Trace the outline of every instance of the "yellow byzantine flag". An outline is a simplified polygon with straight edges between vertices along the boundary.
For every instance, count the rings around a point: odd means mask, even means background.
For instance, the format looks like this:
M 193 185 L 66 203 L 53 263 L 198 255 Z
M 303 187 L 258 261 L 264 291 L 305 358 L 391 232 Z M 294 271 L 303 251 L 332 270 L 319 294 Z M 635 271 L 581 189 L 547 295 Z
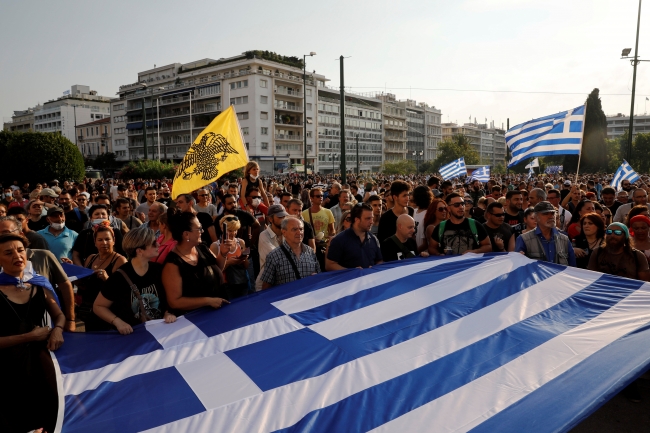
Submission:
M 240 129 L 238 120 L 233 105 L 215 118 L 197 137 L 184 157 L 177 169 L 173 183 L 173 199 L 182 194 L 190 193 L 215 181 L 226 173 L 245 166 L 249 160 Z

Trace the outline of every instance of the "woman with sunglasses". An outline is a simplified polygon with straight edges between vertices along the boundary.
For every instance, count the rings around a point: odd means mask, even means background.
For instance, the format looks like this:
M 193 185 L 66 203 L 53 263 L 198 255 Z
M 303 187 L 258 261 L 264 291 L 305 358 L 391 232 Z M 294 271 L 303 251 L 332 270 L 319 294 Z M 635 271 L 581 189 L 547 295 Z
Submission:
M 605 234 L 605 225 L 601 217 L 596 213 L 590 213 L 583 215 L 579 221 L 580 227 L 580 234 L 574 240 L 574 250 L 576 257 L 576 267 L 586 269 L 590 258 L 595 248 L 599 247 L 603 242 Z
M 439 198 L 433 199 L 424 216 L 423 225 L 425 232 L 425 242 L 418 246 L 418 252 L 420 252 L 428 250 L 428 244 L 434 229 L 444 220 L 448 219 L 448 211 L 446 202 Z
M 591 270 L 618 276 L 646 281 L 650 280 L 650 272 L 646 256 L 640 251 L 633 248 L 631 244 L 629 230 L 624 224 L 616 222 L 609 225 L 605 232 L 605 241 L 602 246 L 595 249 L 589 260 L 588 269 Z
M 246 249 L 244 240 L 236 237 L 238 231 L 242 226 L 237 216 L 227 215 L 218 220 L 220 227 L 226 226 L 226 231 L 221 240 L 213 243 L 209 248 L 215 256 L 219 255 L 221 242 L 224 238 L 233 242 L 226 256 L 226 263 L 224 267 L 224 274 L 226 297 L 229 300 L 246 295 L 249 288 L 249 278 L 247 270 L 249 266 L 248 255 L 243 252 L 250 253 Z
M 227 303 L 222 272 L 226 262 L 226 257 L 234 242 L 228 239 L 222 242 L 219 249 L 219 253 L 215 256 L 203 242 L 201 236 L 204 230 L 196 216 L 190 212 L 181 212 L 177 209 L 168 211 L 168 220 L 173 239 L 178 242 L 175 248 L 168 254 L 162 273 L 162 281 L 170 308 L 178 315 L 206 306 L 218 309 Z
M 141 226 L 125 234 L 123 242 L 123 247 L 129 257 L 130 261 L 121 266 L 110 277 L 95 300 L 93 306 L 94 314 L 123 335 L 127 335 L 133 332 L 133 326 L 153 319 L 164 319 L 165 323 L 173 323 L 177 317 L 169 312 L 161 280 L 162 264 L 150 261 L 158 255 L 158 245 L 153 231 L 145 226 Z

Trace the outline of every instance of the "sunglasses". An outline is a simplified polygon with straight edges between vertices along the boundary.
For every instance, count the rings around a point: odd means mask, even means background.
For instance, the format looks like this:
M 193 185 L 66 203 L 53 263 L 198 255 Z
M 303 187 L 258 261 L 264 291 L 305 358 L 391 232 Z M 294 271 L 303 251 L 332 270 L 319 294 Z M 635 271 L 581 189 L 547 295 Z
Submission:
M 616 230 L 608 229 L 604 232 L 608 235 L 614 234 L 618 236 L 622 236 L 624 233 L 624 231 L 622 230 Z
M 353 220 L 349 217 L 347 217 L 346 216 L 345 221 L 351 223 L 352 221 Z
M 210 195 L 206 194 L 199 194 L 199 197 L 207 197 Z
M 464 207 L 465 206 L 465 202 L 459 202 L 450 204 L 452 206 L 456 208 L 460 207 Z
M 441 212 L 445 212 L 447 211 L 447 207 L 440 207 L 436 209 L 438 210 L 436 211 Z
M 239 221 L 238 217 L 236 216 L 229 216 L 225 218 L 225 221 L 231 222 L 232 221 Z
M 498 218 L 505 217 L 506 213 L 505 212 L 503 213 L 490 213 L 494 216 Z
M 322 195 L 315 195 L 311 197 L 315 198 L 321 198 L 324 196 Z

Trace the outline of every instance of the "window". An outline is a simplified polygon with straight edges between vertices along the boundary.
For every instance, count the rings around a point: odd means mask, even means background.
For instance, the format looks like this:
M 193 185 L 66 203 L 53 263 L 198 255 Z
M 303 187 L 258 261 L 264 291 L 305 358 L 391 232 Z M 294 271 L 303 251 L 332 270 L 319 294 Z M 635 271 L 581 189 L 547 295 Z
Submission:
M 267 80 L 263 79 L 261 80 L 260 81 L 260 87 L 263 88 L 267 88 Z
M 261 127 L 261 135 L 268 135 L 268 129 L 270 128 L 266 127 Z
M 204 87 L 199 89 L 199 96 L 204 96 L 220 94 L 220 84 Z
M 267 104 L 268 102 L 268 97 L 266 96 L 261 96 L 260 98 L 260 102 L 263 104 Z
M 310 111 L 312 110 L 312 103 L 307 103 L 306 106 L 307 110 Z
M 262 142 L 261 145 L 262 150 L 267 150 L 268 148 L 268 144 L 270 143 L 266 142 Z
M 241 127 L 242 135 L 249 135 L 249 128 L 247 127 L 243 127 L 242 129 Z
M 113 109 L 116 110 L 120 110 L 124 109 L 124 104 L 115 104 L 114 106 L 113 104 Z
M 233 105 L 237 105 L 244 104 L 248 103 L 248 96 L 244 96 L 242 97 L 231 98 L 230 100 L 230 104 Z
M 239 120 L 246 120 L 250 117 L 249 116 L 248 112 L 241 112 L 236 114 Z
M 247 141 L 245 144 L 247 151 L 249 150 L 249 144 Z
M 99 137 L 99 128 L 97 125 L 96 129 L 96 133 Z
M 268 112 L 263 112 L 263 110 L 260 114 L 260 119 L 265 120 L 269 119 L 268 118 Z
M 242 81 L 232 82 L 230 84 L 230 89 L 232 90 L 240 88 L 244 88 L 248 87 L 248 80 L 240 80 Z
M 312 96 L 312 90 L 310 89 L 306 89 L 306 96 Z

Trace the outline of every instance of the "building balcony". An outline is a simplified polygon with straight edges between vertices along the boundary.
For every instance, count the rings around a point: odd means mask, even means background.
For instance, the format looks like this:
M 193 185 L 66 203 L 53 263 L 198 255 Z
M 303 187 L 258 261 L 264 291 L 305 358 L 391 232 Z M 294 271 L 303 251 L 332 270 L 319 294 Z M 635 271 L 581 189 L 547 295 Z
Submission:
M 276 110 L 280 110 L 296 112 L 301 112 L 303 111 L 302 106 L 294 105 L 281 105 L 275 104 L 274 107 Z
M 292 119 L 288 121 L 285 119 L 277 118 L 276 116 L 275 121 L 275 125 L 280 125 L 288 127 L 303 127 L 303 122 L 297 119 L 293 118 Z
M 293 97 L 298 98 L 303 98 L 304 96 L 302 91 L 301 90 L 289 89 L 282 89 L 276 88 L 275 87 L 274 92 L 279 95 L 284 95 Z
M 275 139 L 277 140 L 296 141 L 303 141 L 303 136 L 301 135 L 297 135 L 279 134 L 275 134 Z

